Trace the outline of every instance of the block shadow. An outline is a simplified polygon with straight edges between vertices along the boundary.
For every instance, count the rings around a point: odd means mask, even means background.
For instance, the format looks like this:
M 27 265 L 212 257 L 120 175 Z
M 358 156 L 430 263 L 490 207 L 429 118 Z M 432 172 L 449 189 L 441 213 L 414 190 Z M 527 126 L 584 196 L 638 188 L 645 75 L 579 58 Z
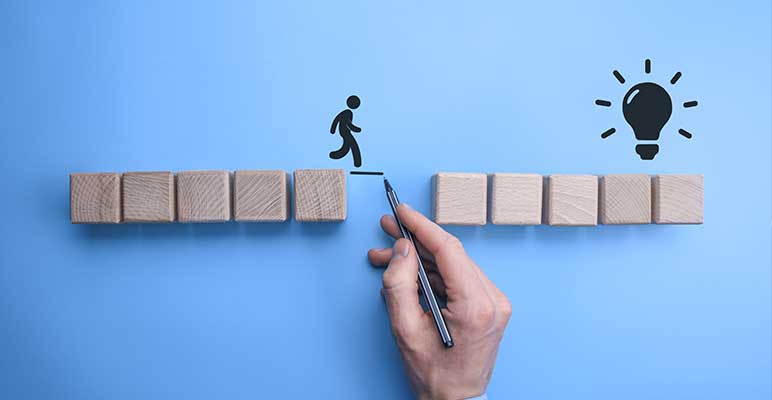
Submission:
M 288 234 L 291 230 L 291 222 L 247 223 L 230 221 L 225 223 L 180 223 L 158 224 L 135 224 L 73 225 L 79 236 L 86 239 L 112 239 L 116 240 L 129 239 L 149 239 L 202 238 L 225 238 L 241 236 L 250 237 L 274 237 Z M 310 235 L 321 234 L 325 232 L 334 231 L 335 228 L 320 228 L 301 229 L 301 233 Z

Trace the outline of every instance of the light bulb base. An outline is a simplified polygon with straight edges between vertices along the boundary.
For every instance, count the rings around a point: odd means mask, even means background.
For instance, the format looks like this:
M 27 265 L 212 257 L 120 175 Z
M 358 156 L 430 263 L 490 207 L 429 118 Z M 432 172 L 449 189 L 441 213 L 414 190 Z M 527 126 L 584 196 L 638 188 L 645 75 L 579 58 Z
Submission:
M 659 146 L 656 144 L 638 144 L 635 149 L 637 154 L 639 154 L 642 160 L 653 160 L 655 156 L 659 150 Z

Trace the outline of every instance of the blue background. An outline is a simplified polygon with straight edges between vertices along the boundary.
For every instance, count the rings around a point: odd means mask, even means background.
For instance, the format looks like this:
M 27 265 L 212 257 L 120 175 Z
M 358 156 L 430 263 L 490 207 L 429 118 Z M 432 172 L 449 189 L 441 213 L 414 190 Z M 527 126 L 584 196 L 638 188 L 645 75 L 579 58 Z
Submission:
M 772 395 L 771 300 L 771 13 L 769 1 L 723 2 L 435 2 L 202 2 L 4 1 L 0 7 L 0 182 L 0 397 L 45 399 L 290 398 L 394 399 L 410 395 L 379 292 L 381 274 L 367 265 L 366 249 L 391 243 L 379 230 L 377 218 L 388 210 L 379 177 L 348 177 L 349 220 L 341 224 L 271 224 L 70 226 L 67 175 L 72 172 L 137 170 L 351 168 L 351 159 L 332 161 L 326 155 L 341 143 L 327 131 L 349 94 L 359 94 L 363 105 L 354 113 L 366 170 L 385 170 L 403 200 L 428 213 L 431 175 L 438 171 L 567 173 L 703 173 L 705 177 L 705 224 L 701 226 L 499 227 L 451 228 L 490 277 L 511 299 L 515 311 L 503 341 L 489 392 L 492 398 L 769 399 Z M 653 162 L 641 161 L 634 152 L 635 140 L 618 107 L 628 86 L 645 79 L 666 83 L 676 70 L 684 73 L 676 86 L 665 85 L 677 107 L 662 133 L 660 153 Z M 618 68 L 629 81 L 623 87 L 611 76 Z M 594 106 L 596 97 L 613 101 L 612 109 Z M 599 134 L 613 125 L 619 132 L 603 141 Z M 652 75 L 643 74 L 644 58 L 652 58 Z M 676 134 L 678 127 L 695 133 L 691 141 Z M 698 99 L 699 107 L 685 110 L 679 104 Z

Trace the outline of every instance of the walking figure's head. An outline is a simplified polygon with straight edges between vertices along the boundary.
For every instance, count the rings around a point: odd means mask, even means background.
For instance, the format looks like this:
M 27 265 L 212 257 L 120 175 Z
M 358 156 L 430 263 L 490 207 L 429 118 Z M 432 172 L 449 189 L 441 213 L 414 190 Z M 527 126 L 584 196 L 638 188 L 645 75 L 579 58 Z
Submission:
M 349 108 L 354 109 L 358 108 L 360 104 L 360 100 L 356 95 L 352 95 L 347 98 L 347 99 L 346 103 Z

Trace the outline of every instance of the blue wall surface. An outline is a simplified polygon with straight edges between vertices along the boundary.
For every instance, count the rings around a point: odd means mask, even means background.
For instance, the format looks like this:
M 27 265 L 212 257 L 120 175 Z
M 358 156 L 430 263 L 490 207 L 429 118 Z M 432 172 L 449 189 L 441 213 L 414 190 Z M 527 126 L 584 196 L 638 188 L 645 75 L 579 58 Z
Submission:
M 705 177 L 705 225 L 698 226 L 500 227 L 451 228 L 488 275 L 512 300 L 514 312 L 489 389 L 491 399 L 769 399 L 772 395 L 771 199 L 772 11 L 769 1 L 717 2 L 468 2 L 440 1 L 353 2 L 143 1 L 7 1 L 0 3 L 0 183 L 0 399 L 224 399 L 287 398 L 392 399 L 410 395 L 379 291 L 381 273 L 367 265 L 366 249 L 390 244 L 376 222 L 388 209 L 379 177 L 348 177 L 349 220 L 341 224 L 262 224 L 75 226 L 69 224 L 68 173 L 141 170 L 351 168 L 351 159 L 332 161 L 326 155 L 341 142 L 327 130 L 351 93 L 363 98 L 355 117 L 366 170 L 384 170 L 403 200 L 428 213 L 430 206 L 430 176 L 437 171 L 568 173 L 703 173 Z M 662 133 L 660 153 L 654 161 L 641 161 L 633 151 L 636 142 L 618 107 L 626 89 L 610 73 L 616 68 L 632 83 L 647 79 L 665 83 L 677 107 Z M 613 100 L 611 109 L 595 106 L 596 98 Z M 677 70 L 684 74 L 676 86 L 666 83 Z M 603 141 L 599 134 L 612 126 L 618 133 Z M 695 134 L 690 141 L 675 133 L 681 127 Z M 680 103 L 698 99 L 699 107 L 684 110 Z M 644 59 L 652 59 L 652 74 L 644 75 Z

